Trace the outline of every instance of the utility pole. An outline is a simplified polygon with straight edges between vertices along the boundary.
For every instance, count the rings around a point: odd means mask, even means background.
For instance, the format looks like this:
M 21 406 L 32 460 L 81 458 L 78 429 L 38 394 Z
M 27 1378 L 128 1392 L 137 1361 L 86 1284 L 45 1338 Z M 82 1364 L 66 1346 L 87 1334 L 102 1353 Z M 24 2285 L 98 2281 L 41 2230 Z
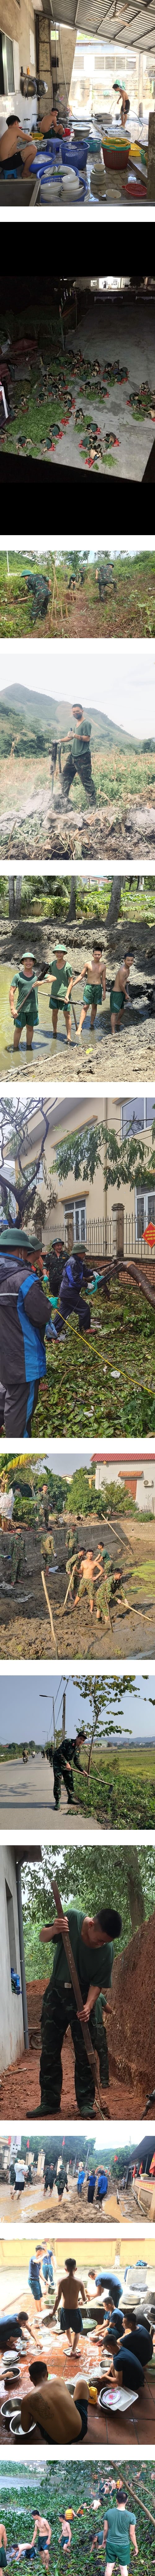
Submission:
M 7 556 L 7 563 L 8 577 L 9 575 L 9 561 L 8 552 L 6 548 Z
M 64 1690 L 63 1697 L 63 1702 L 62 1723 L 62 1743 L 64 1742 L 65 1734 L 65 1724 L 66 1702 L 66 1693 Z

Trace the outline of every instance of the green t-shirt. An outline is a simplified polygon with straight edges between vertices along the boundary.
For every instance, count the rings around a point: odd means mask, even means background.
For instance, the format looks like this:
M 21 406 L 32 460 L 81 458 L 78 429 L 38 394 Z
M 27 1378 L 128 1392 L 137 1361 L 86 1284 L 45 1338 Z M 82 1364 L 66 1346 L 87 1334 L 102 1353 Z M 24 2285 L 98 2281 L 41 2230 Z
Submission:
M 64 961 L 62 969 L 58 964 L 57 955 L 55 955 L 52 961 L 49 965 L 48 974 L 51 974 L 51 994 L 52 1004 L 56 1003 L 58 999 L 62 1001 L 66 999 L 66 994 L 72 973 L 72 967 L 68 960 Z
M 12 981 L 13 991 L 17 993 L 17 1011 L 20 1015 L 23 1012 L 31 1022 L 32 1018 L 38 1022 L 39 1015 L 38 1008 L 38 978 L 33 974 L 32 978 L 23 975 L 19 967 L 19 973 L 14 975 Z
M 132 2518 L 132 2507 L 129 2514 L 125 2507 L 122 2511 L 116 2502 L 113 2506 L 106 2510 L 106 2518 L 108 2522 L 108 2532 L 106 2544 L 106 2557 L 112 2563 L 114 2555 L 118 2558 L 120 2565 L 130 2565 L 130 2528 L 133 2517 L 134 2525 L 136 2518 L 134 2512 Z
M 91 723 L 87 720 L 86 715 L 79 721 L 77 729 L 74 734 L 73 741 L 73 752 L 77 754 L 80 748 L 83 749 L 83 737 L 86 737 L 85 749 L 88 743 L 88 747 L 89 746 L 91 731 Z
M 114 1955 L 113 1944 L 108 1941 L 103 1945 L 101 1933 L 101 1943 L 98 1948 L 92 1943 L 88 1948 L 83 1942 L 81 1937 L 84 1918 L 82 1910 L 68 1910 L 68 1925 L 72 1951 L 84 2002 L 85 2001 L 91 1984 L 98 1984 L 99 1991 L 111 1985 L 112 1968 Z M 71 1982 L 70 1974 L 61 1934 L 56 1942 L 52 1981 L 59 1991 Z

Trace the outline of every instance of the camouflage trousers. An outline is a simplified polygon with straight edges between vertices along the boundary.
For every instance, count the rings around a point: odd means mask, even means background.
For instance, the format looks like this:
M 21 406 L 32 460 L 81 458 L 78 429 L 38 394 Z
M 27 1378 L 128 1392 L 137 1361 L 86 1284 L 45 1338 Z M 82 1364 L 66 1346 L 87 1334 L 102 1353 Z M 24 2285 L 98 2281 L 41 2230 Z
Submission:
M 71 783 L 78 772 L 81 782 L 85 789 L 85 792 L 91 804 L 96 806 L 96 791 L 94 782 L 92 777 L 91 758 L 91 754 L 88 746 L 86 754 L 79 752 L 74 759 L 74 753 L 70 753 L 65 763 L 64 769 L 61 774 L 62 776 L 62 785 L 63 799 L 68 802 Z

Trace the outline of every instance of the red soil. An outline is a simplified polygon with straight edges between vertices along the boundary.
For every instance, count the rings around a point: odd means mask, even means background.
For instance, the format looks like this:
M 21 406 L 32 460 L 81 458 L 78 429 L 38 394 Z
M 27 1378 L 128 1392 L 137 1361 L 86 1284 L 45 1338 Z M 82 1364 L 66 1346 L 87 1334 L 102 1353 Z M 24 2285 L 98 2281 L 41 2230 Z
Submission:
M 131 2117 L 131 2107 L 136 2116 L 145 2110 L 147 2093 L 155 2088 L 154 1960 L 155 1913 L 131 1939 L 124 1952 L 114 1962 L 112 1993 L 113 2014 L 108 2026 L 109 2062 L 110 2081 L 108 2094 L 101 2096 L 101 2110 L 112 2117 Z M 2 2077 L 0 2085 L 0 2113 L 10 2117 L 26 2114 L 33 2115 L 40 2103 L 39 2071 L 40 2055 L 40 2029 L 42 2000 L 48 1980 L 40 1979 L 27 1987 L 30 2050 L 28 2058 L 25 2054 Z M 60 2117 L 76 2117 L 77 2111 L 74 2078 L 74 2051 L 69 2030 L 63 2042 L 63 2082 Z M 96 2116 L 99 2116 L 99 2104 L 96 2100 Z
M 144 2108 L 146 2093 L 155 2089 L 155 2028 L 154 2003 L 155 1912 L 136 1934 L 132 1937 L 123 1954 L 115 1958 L 112 1989 L 114 2010 L 114 2020 L 111 2030 L 113 2037 L 110 2062 L 111 2072 L 116 2073 L 117 2068 L 119 2080 L 130 2082 L 138 2094 L 142 2084 Z

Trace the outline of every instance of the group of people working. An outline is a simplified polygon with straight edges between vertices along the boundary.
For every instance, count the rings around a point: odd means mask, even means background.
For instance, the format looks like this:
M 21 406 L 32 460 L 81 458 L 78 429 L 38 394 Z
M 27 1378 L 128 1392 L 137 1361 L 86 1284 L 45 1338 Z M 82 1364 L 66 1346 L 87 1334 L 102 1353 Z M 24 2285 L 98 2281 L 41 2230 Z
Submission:
M 100 2524 L 95 2534 L 88 2531 L 89 2554 L 93 2554 L 93 2550 L 97 2547 L 99 2575 L 100 2576 L 100 2551 L 101 2553 L 101 2568 L 105 2557 L 105 2576 L 113 2576 L 113 2568 L 117 2563 L 124 2576 L 127 2576 L 127 2571 L 130 2567 L 130 2542 L 137 2557 L 138 2551 L 136 2532 L 136 2516 L 133 2505 L 129 2510 L 129 2499 L 120 2479 L 114 2493 L 110 2495 L 104 2512 L 103 2529 Z M 50 2560 L 49 2556 L 52 2533 L 52 2527 L 46 2516 L 36 2513 L 32 2535 L 29 2541 L 14 2541 L 13 2549 L 8 2546 L 5 2524 L 0 2523 L 0 2571 L 15 2558 L 19 2562 L 23 2556 L 28 2560 L 36 2558 L 38 2552 L 43 2555 L 46 2570 L 48 2575 Z M 71 2551 L 72 2525 L 79 2515 L 87 2514 L 89 2510 L 86 2504 L 75 2508 L 69 2505 L 64 2513 L 60 2515 L 60 2537 L 58 2536 L 58 2545 L 64 2555 Z M 103 2505 L 99 2482 L 98 2506 Z M 84 2531 L 81 2536 L 83 2545 Z
M 39 990 L 47 987 L 49 994 L 49 1008 L 52 1014 L 53 1040 L 57 1039 L 58 1016 L 62 1011 L 65 1022 L 67 1043 L 71 1045 L 72 1033 L 71 1009 L 73 988 L 83 985 L 83 992 L 79 1023 L 77 1023 L 73 1004 L 73 1014 L 77 1035 L 80 1040 L 89 1009 L 91 1014 L 90 1021 L 91 1033 L 94 1028 L 98 1008 L 102 1008 L 106 995 L 106 965 L 103 957 L 101 944 L 94 941 L 92 959 L 88 955 L 83 968 L 75 975 L 64 946 L 57 942 L 51 963 L 45 966 L 42 973 L 39 967 L 35 972 L 34 952 L 24 951 L 12 977 L 9 994 L 10 1011 L 14 1026 L 13 1051 L 18 1052 L 24 1026 L 26 1030 L 26 1046 L 28 1052 L 32 1048 L 34 1028 L 38 1025 L 39 1018 L 38 997 Z M 116 1037 L 125 1008 L 131 1006 L 128 987 L 131 967 L 134 955 L 133 947 L 125 953 L 123 962 L 118 965 L 110 991 L 110 1014 L 112 1035 Z
M 88 2401 L 97 2403 L 102 2393 L 108 2396 L 108 2386 L 129 2391 L 131 2399 L 143 2393 L 146 2371 L 151 2365 L 154 2352 L 154 2328 L 146 2308 L 125 2304 L 121 2280 L 106 2267 L 89 2275 L 86 2282 L 77 2272 L 76 2259 L 67 2256 L 56 2286 L 52 2309 L 51 2327 L 59 2312 L 60 2330 L 74 2359 L 78 2352 L 79 2337 L 85 2338 L 85 2319 L 92 2339 L 97 2341 L 97 2370 L 92 2384 L 89 2362 L 87 2375 L 80 2373 L 71 2387 L 48 2370 L 43 2354 L 29 2362 L 28 2381 L 20 2400 L 21 2427 L 26 2434 L 34 2431 L 47 2440 L 85 2440 L 87 2432 Z M 17 2350 L 20 2359 L 20 2350 L 27 2349 L 29 2337 L 27 2309 L 14 2313 L 8 2312 L 0 2321 L 0 2352 L 7 2367 L 7 2356 Z M 34 2301 L 41 2308 L 42 2291 L 40 2276 L 42 2262 L 42 2279 L 54 2287 L 52 2256 L 38 2247 L 35 2258 L 30 2258 L 28 2278 Z M 118 2555 L 118 2546 L 109 2555 L 112 2576 L 113 2558 Z M 112 2534 L 117 2542 L 117 2532 Z

